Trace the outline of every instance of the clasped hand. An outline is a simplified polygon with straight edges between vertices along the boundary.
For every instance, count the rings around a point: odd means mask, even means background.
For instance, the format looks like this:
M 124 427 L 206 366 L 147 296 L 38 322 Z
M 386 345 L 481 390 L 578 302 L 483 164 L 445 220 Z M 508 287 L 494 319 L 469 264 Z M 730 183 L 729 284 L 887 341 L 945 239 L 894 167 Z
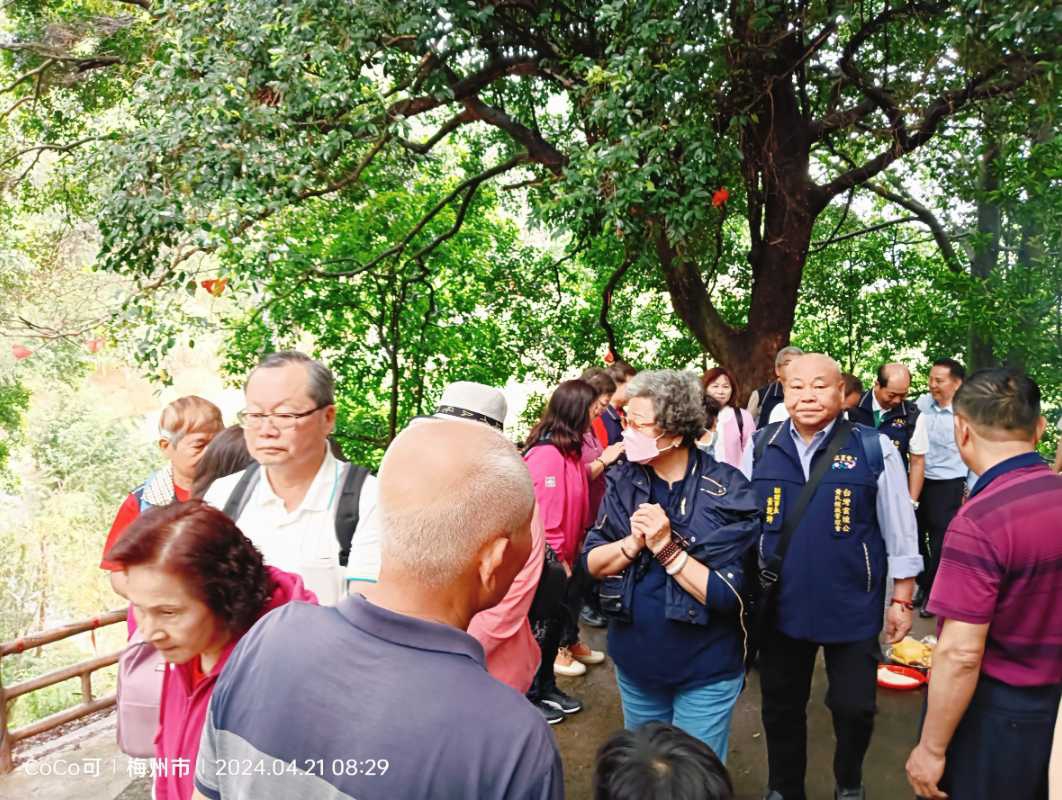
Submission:
M 671 538 L 671 531 L 670 522 L 665 512 L 659 504 L 642 503 L 631 517 L 631 527 L 632 537 L 641 545 L 646 547 L 655 554 L 668 544 Z

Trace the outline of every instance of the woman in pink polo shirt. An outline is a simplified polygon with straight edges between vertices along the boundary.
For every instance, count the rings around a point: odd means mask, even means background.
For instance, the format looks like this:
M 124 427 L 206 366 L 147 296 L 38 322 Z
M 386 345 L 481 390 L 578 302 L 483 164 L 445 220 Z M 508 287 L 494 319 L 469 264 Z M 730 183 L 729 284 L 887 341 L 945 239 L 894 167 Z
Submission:
M 163 766 L 155 776 L 154 797 L 158 800 L 187 800 L 192 797 L 194 773 L 201 733 L 215 681 L 240 638 L 264 613 L 293 600 L 316 603 L 315 595 L 304 588 L 300 577 L 264 565 L 260 553 L 225 514 L 197 499 L 146 510 L 129 527 L 106 556 L 125 573 L 125 588 L 144 639 L 154 645 L 168 663 L 162 686 L 159 728 L 155 738 L 155 755 Z
M 551 397 L 540 421 L 528 436 L 528 447 L 524 456 L 533 480 L 536 498 L 544 526 L 547 545 L 571 578 L 590 519 L 588 474 L 581 457 L 584 434 L 589 430 L 591 409 L 599 393 L 582 379 L 562 382 Z M 575 713 L 581 709 L 581 704 L 558 689 L 553 674 L 577 675 L 586 673 L 582 662 L 601 663 L 603 655 L 580 642 L 577 620 L 582 598 L 577 586 L 571 585 L 562 606 L 551 619 L 532 620 L 542 651 L 542 662 L 529 695 L 551 724 L 564 718 L 558 715 Z

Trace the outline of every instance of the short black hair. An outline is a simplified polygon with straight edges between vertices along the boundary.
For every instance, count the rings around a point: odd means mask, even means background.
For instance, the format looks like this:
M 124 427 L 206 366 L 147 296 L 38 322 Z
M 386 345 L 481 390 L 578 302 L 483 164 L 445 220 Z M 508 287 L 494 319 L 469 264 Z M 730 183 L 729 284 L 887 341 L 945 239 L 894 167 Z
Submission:
M 615 360 L 607 369 L 608 373 L 613 379 L 616 384 L 624 383 L 637 374 L 637 370 L 629 364 L 621 360 Z
M 633 731 L 625 730 L 614 734 L 598 751 L 593 780 L 593 797 L 597 800 L 733 800 L 733 785 L 725 767 L 709 746 L 672 725 L 660 722 L 650 722 Z
M 863 394 L 864 388 L 862 381 L 855 375 L 848 373 L 842 373 L 842 377 L 844 384 L 844 394 L 846 397 L 850 394 L 855 393 Z
M 617 387 L 614 379 L 605 368 L 595 366 L 587 369 L 580 375 L 580 379 L 589 384 L 600 394 L 611 394 L 615 393 Z
M 722 409 L 721 405 L 715 398 L 705 393 L 703 403 L 706 417 L 705 426 L 705 430 L 713 430 L 715 426 L 718 416 Z
M 951 358 L 941 358 L 934 361 L 932 367 L 944 367 L 948 368 L 952 378 L 960 381 L 965 380 L 966 371 L 961 363 Z
M 1041 391 L 1037 383 L 1023 373 L 1013 369 L 998 368 L 979 370 L 963 383 L 957 392 L 953 401 L 955 412 L 969 419 L 975 426 L 1010 431 L 1035 436 L 1040 418 Z

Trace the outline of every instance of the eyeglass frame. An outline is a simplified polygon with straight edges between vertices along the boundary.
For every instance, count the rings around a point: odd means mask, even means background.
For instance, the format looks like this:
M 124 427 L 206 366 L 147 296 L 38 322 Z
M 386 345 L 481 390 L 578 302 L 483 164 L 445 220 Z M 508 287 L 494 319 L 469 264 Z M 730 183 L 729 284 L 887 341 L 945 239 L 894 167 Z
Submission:
M 272 412 L 268 413 L 258 412 L 249 412 L 245 409 L 238 412 L 236 416 L 238 422 L 244 427 L 255 430 L 260 429 L 267 420 L 272 420 L 272 423 L 277 430 L 290 430 L 295 428 L 300 420 L 310 416 L 316 412 L 334 405 L 334 403 L 326 403 L 304 412 Z M 249 418 L 258 421 L 252 425 L 247 423 Z M 278 419 L 286 420 L 284 426 L 278 423 Z M 286 424 L 288 420 L 291 424 Z

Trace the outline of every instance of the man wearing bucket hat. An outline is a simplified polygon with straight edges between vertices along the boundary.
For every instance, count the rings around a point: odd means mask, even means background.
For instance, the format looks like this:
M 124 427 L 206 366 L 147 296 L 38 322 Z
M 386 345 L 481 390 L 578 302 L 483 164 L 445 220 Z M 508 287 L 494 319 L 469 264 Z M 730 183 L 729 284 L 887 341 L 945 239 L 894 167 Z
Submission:
M 472 619 L 468 631 L 484 648 L 488 673 L 522 693 L 528 692 L 539 665 L 540 650 L 530 628 L 528 614 L 541 575 L 545 553 L 545 531 L 536 505 L 531 527 L 532 546 L 528 559 L 502 600 L 494 607 L 481 612 Z M 473 424 L 490 426 L 502 434 L 507 410 L 506 398 L 499 389 L 474 382 L 461 381 L 448 384 L 433 415 L 413 418 L 410 425 L 421 424 L 433 420 L 461 420 Z M 380 564 L 379 527 L 370 519 L 369 524 L 352 546 L 347 575 L 349 585 L 356 586 L 358 582 L 371 584 L 377 580 Z

